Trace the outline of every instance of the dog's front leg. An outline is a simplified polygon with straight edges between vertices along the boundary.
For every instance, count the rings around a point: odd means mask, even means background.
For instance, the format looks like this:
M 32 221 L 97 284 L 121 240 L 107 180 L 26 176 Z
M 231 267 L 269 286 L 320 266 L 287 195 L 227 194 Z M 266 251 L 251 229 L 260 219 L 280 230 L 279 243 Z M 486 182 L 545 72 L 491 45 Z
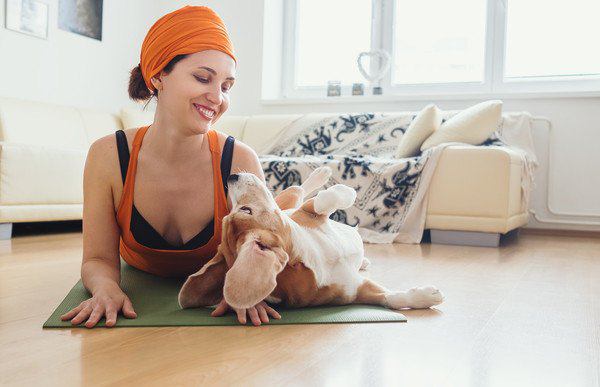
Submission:
M 290 186 L 278 194 L 274 199 L 280 209 L 283 210 L 298 208 L 303 203 L 305 198 L 314 191 L 324 185 L 330 177 L 332 172 L 329 167 L 320 167 L 315 169 L 301 186 Z
M 356 298 L 353 303 L 371 304 L 380 305 L 392 309 L 407 309 L 405 308 L 417 309 L 428 308 L 443 302 L 444 298 L 443 294 L 436 288 L 432 286 L 413 288 L 406 291 L 391 291 L 376 283 L 369 279 L 365 279 L 358 288 Z

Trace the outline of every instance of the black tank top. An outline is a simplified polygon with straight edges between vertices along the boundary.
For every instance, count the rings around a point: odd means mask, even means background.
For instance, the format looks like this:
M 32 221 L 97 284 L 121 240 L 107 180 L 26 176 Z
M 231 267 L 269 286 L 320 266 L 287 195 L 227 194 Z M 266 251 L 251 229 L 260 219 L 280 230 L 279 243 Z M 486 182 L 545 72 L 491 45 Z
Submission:
M 145 246 L 153 249 L 174 250 L 189 250 L 198 248 L 208 242 L 213 235 L 214 225 L 214 219 L 202 230 L 186 243 L 180 246 L 174 246 L 167 241 L 146 221 L 133 204 L 132 209 L 130 228 L 132 234 L 137 242 Z M 235 138 L 229 135 L 226 140 L 223 148 L 220 166 L 222 178 L 222 183 L 227 196 L 227 179 L 230 174 Z M 125 182 L 130 156 L 126 135 L 123 130 L 116 131 L 117 146 L 122 177 L 123 185 Z

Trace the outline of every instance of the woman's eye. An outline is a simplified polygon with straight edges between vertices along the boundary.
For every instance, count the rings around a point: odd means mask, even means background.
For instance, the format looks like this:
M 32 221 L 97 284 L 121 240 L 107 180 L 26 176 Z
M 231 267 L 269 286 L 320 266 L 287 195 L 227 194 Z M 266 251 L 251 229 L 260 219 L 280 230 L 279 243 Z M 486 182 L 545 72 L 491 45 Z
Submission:
M 239 210 L 243 212 L 245 212 L 251 215 L 252 215 L 252 211 L 251 208 L 250 208 L 246 206 L 241 206 Z
M 194 75 L 195 79 L 202 83 L 208 83 L 209 81 L 208 79 L 200 77 Z M 225 92 L 229 92 L 231 88 L 232 87 L 225 87 L 227 88 L 222 88 L 222 91 Z

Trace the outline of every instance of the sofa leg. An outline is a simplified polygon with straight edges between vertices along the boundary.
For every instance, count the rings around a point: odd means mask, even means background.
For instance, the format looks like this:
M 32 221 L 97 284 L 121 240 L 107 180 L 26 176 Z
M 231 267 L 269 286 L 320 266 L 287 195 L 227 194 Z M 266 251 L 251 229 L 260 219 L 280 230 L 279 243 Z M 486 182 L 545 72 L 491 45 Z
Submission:
M 476 232 L 464 231 L 440 230 L 430 229 L 431 243 L 439 244 L 462 245 L 488 247 L 499 247 L 500 235 L 499 233 Z
M 12 235 L 12 227 L 13 223 L 0 223 L 0 240 L 7 240 L 11 239 Z

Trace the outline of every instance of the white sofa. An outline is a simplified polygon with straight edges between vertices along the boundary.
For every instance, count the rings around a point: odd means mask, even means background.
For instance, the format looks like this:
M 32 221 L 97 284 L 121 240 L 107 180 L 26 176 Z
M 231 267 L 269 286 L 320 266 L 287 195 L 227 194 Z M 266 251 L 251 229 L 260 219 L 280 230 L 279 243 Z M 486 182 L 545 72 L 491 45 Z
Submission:
M 5 98 L 0 98 L 0 234 L 10 239 L 12 223 L 19 222 L 74 220 L 82 218 L 82 176 L 87 150 L 94 140 L 122 128 L 142 126 L 152 122 L 153 113 L 124 108 L 119 115 L 79 108 Z M 521 206 L 521 159 L 509 149 L 486 147 L 449 146 L 442 154 L 430 186 L 425 229 L 432 229 L 432 242 L 484 245 L 497 245 L 500 235 L 527 224 L 529 211 Z M 260 154 L 264 146 L 288 124 L 301 116 L 297 114 L 281 115 L 224 116 L 213 127 L 234 136 L 252 147 Z

